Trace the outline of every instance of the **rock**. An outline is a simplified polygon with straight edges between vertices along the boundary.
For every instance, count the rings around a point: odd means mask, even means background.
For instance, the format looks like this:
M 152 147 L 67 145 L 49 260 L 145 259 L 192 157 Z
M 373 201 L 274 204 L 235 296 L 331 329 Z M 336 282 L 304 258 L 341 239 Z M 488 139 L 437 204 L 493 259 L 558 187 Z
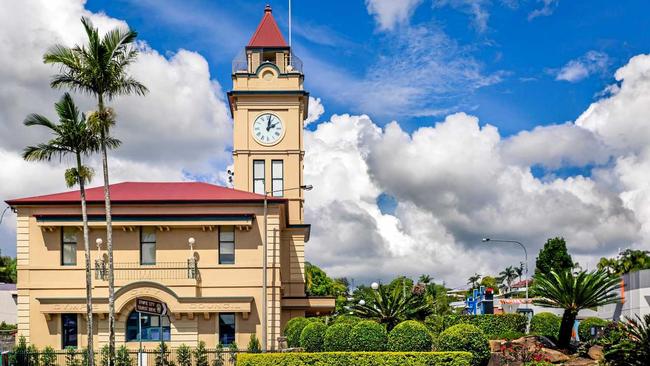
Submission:
M 574 358 L 563 364 L 563 365 L 568 366 L 597 366 L 599 362 L 590 359 L 584 358 Z
M 504 356 L 500 354 L 496 353 L 493 353 L 487 365 L 488 366 L 500 366 L 504 365 L 513 366 L 523 366 L 523 362 L 515 361 L 510 361 L 506 360 Z
M 544 336 L 537 336 L 536 338 L 538 342 L 542 344 L 543 347 L 554 349 L 557 348 L 556 344 L 548 338 Z
M 543 359 L 547 360 L 552 363 L 556 363 L 565 362 L 569 361 L 570 357 L 561 352 L 547 348 L 543 348 L 539 351 L 543 354 Z
M 599 361 L 603 359 L 604 357 L 603 351 L 603 347 L 598 345 L 593 345 L 595 346 L 590 347 L 588 351 L 588 353 L 589 357 L 593 360 Z
M 490 351 L 493 353 L 495 352 L 499 352 L 501 351 L 501 347 L 503 343 L 503 340 L 489 340 Z

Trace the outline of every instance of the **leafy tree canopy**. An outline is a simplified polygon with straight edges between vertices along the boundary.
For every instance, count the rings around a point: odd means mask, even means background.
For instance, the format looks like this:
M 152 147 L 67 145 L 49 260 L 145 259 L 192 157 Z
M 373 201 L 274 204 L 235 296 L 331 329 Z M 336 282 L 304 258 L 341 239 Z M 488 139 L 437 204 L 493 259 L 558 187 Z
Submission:
M 650 251 L 636 250 L 629 249 L 622 251 L 616 258 L 601 258 L 598 264 L 598 268 L 604 270 L 613 275 L 619 276 L 628 273 L 645 269 L 650 269 Z
M 560 237 L 556 237 L 554 238 L 548 239 L 544 246 L 540 251 L 536 260 L 536 267 L 535 272 L 536 274 L 543 273 L 550 273 L 552 270 L 558 273 L 572 270 L 574 266 L 574 263 L 570 255 L 567 250 L 565 239 Z

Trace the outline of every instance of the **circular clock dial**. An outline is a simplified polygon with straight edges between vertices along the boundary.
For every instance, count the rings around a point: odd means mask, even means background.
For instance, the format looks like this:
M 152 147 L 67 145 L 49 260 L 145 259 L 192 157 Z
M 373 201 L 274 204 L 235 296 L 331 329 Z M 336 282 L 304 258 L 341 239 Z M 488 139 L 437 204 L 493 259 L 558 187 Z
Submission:
M 269 145 L 277 143 L 284 135 L 284 127 L 281 120 L 276 115 L 268 113 L 264 113 L 256 118 L 253 123 L 253 136 L 258 142 L 265 145 Z

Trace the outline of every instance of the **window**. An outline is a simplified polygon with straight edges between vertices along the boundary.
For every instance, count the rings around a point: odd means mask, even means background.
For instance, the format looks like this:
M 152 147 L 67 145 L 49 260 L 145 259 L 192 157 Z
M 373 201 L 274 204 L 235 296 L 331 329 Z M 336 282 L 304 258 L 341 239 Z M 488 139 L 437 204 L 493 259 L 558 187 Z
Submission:
M 273 196 L 282 197 L 283 195 L 284 184 L 283 183 L 283 160 L 272 160 L 272 186 Z
M 76 265 L 77 237 L 76 229 L 73 227 L 63 227 L 61 231 L 62 231 L 61 263 L 63 265 Z
M 77 314 L 61 314 L 62 328 L 62 348 L 64 349 L 68 347 L 77 347 Z
M 234 264 L 235 256 L 235 251 L 234 226 L 221 226 L 219 229 L 219 264 Z
M 155 227 L 141 227 L 140 234 L 140 263 L 143 265 L 151 265 L 156 264 L 156 231 Z
M 136 311 L 132 311 L 127 319 L 126 330 L 126 341 L 139 341 L 138 332 L 139 332 L 138 325 L 138 318 L 140 317 L 141 321 L 142 341 L 160 341 L 161 329 L 162 331 L 164 341 L 170 341 L 170 321 L 167 315 L 161 317 L 157 315 L 150 315 L 144 313 L 140 314 Z
M 253 160 L 253 189 L 254 193 L 265 194 L 265 162 L 262 160 Z
M 228 345 L 232 344 L 235 340 L 235 313 L 219 313 L 219 342 L 223 345 Z

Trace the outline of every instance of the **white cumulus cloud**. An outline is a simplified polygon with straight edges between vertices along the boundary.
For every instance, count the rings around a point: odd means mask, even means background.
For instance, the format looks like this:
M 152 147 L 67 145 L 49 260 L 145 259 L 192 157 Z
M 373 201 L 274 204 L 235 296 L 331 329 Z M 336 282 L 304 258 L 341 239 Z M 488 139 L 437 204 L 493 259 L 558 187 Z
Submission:
M 407 23 L 414 11 L 422 2 L 422 0 L 402 0 L 398 1 L 390 0 L 366 0 L 366 6 L 369 14 L 373 15 L 380 30 L 390 30 L 394 29 L 396 25 L 400 24 Z
M 605 72 L 609 64 L 609 59 L 608 55 L 602 52 L 594 51 L 593 50 L 588 52 L 580 58 L 570 61 L 559 70 L 557 71 L 556 80 L 559 80 L 571 82 L 577 82 L 586 78 L 594 73 Z

